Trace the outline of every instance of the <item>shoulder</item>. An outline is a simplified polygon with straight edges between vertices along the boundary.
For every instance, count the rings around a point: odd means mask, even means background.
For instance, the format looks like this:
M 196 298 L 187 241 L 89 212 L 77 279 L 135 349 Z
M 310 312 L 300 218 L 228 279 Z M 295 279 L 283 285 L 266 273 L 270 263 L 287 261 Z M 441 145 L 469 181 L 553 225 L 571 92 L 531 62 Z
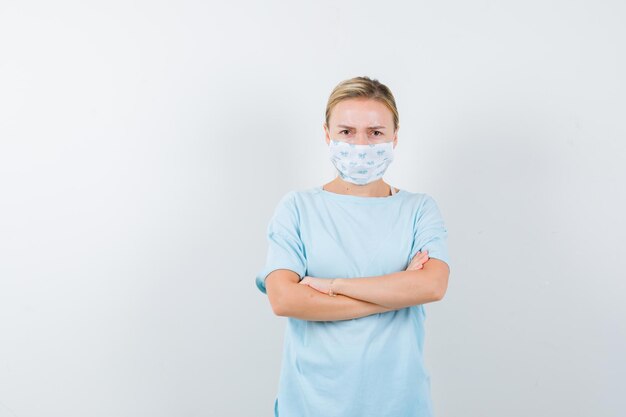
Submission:
M 434 199 L 430 194 L 421 192 L 414 192 L 406 190 L 403 190 L 407 200 L 410 201 L 415 208 L 420 209 L 431 204 L 436 203 Z
M 319 187 L 311 187 L 307 188 L 291 190 L 283 194 L 279 201 L 279 205 L 284 205 L 289 207 L 294 210 L 298 210 L 299 208 L 304 207 L 312 203 L 321 191 Z
M 420 202 L 420 207 L 426 209 L 437 209 L 438 207 L 437 203 L 434 197 L 431 195 L 427 193 L 421 193 Z
M 275 208 L 274 215 L 276 217 L 288 217 L 295 221 L 299 221 L 301 212 L 306 208 L 306 206 L 311 204 L 315 196 L 320 191 L 315 187 L 310 187 L 312 188 L 290 190 L 282 194 Z
M 294 204 L 295 196 L 295 194 L 298 192 L 294 190 L 290 190 L 283 194 L 280 198 L 278 202 L 277 206 L 289 206 Z
M 435 198 L 431 194 L 422 192 L 407 192 L 407 200 L 409 200 L 413 215 L 416 222 L 435 217 L 440 217 L 441 213 L 439 206 Z

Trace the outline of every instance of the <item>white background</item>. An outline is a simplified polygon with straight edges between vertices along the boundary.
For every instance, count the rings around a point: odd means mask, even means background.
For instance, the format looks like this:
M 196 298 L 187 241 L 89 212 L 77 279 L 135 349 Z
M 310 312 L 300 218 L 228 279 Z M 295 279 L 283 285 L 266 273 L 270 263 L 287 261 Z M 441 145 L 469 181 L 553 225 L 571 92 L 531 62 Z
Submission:
M 326 101 L 333 87 L 343 79 L 367 74 L 391 87 L 400 112 L 399 144 L 385 180 L 401 189 L 432 194 L 439 205 L 449 232 L 451 275 L 446 298 L 426 306 L 426 364 L 431 376 L 436 417 L 622 416 L 626 405 L 623 382 L 626 377 L 625 237 L 626 116 L 626 7 L 621 1 L 318 1 L 312 2 L 260 1 L 0 1 L 0 417 L 271 416 L 278 383 L 285 318 L 273 316 L 267 299 L 253 283 L 266 257 L 265 227 L 279 198 L 290 190 L 324 184 L 334 177 L 321 130 Z

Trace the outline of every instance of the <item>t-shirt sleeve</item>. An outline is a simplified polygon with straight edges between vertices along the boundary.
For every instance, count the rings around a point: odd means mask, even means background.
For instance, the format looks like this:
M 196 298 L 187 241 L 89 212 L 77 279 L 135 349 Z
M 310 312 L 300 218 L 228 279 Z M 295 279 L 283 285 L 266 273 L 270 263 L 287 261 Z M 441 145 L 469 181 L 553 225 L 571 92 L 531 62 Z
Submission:
M 256 277 L 255 282 L 258 289 L 262 292 L 266 294 L 265 280 L 271 272 L 277 269 L 288 269 L 293 271 L 299 275 L 301 280 L 306 274 L 306 259 L 304 247 L 300 237 L 299 220 L 299 214 L 296 208 L 293 190 L 281 198 L 267 227 L 266 234 L 268 244 L 267 255 L 265 265 L 259 272 Z
M 445 262 L 450 265 L 447 240 L 448 234 L 443 218 L 436 202 L 430 195 L 425 194 L 423 202 L 417 212 L 414 227 L 414 239 L 409 262 L 418 252 L 428 250 L 428 258 L 436 258 Z

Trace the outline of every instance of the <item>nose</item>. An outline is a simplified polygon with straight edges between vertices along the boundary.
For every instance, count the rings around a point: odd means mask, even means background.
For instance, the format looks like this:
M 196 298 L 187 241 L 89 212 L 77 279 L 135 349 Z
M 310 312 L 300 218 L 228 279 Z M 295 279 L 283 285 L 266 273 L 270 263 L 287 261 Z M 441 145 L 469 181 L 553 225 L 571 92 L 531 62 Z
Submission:
M 365 145 L 369 144 L 369 139 L 367 135 L 367 132 L 357 132 L 354 137 L 354 143 L 357 144 L 365 144 Z

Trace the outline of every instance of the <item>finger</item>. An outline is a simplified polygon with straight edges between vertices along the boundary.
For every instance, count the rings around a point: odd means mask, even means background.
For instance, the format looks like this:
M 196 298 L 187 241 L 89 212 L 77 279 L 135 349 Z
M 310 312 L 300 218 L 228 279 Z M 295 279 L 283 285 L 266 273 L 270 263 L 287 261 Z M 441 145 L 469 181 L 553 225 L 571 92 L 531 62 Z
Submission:
M 409 267 L 411 269 L 415 269 L 420 268 L 424 265 L 423 264 L 428 260 L 426 259 L 422 260 L 419 260 L 411 263 Z
M 418 258 L 421 254 L 422 256 L 422 252 L 420 251 L 418 251 L 413 257 L 412 259 L 415 259 Z
M 418 264 L 421 263 L 425 262 L 427 259 L 427 258 L 423 256 L 419 258 L 414 261 L 414 263 Z
M 414 257 L 413 260 L 418 261 L 422 260 L 423 259 L 427 258 L 427 254 L 426 254 L 422 252 L 418 252 Z
M 423 256 L 423 253 L 419 252 L 417 253 L 416 253 L 412 259 L 414 260 L 418 259 Z
M 422 263 L 426 261 L 428 257 L 422 256 L 413 259 L 410 264 L 413 265 Z

